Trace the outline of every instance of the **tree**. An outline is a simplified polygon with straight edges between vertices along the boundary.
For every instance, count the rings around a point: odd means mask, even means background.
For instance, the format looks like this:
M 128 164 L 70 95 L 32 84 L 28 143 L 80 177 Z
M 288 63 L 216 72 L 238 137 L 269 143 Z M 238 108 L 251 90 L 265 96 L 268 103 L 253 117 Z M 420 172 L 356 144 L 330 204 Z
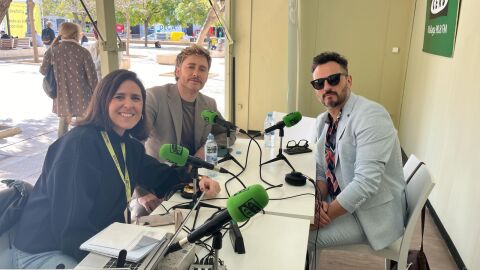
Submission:
M 71 19 L 76 23 L 78 23 L 83 30 L 85 27 L 85 23 L 87 16 L 87 14 L 79 0 L 43 0 L 42 3 L 43 12 L 44 16 L 62 16 Z M 89 12 L 94 19 L 96 17 L 95 0 L 83 0 Z
M 207 0 L 200 0 L 196 1 L 188 0 L 118 0 L 116 3 L 118 8 L 116 15 L 118 21 L 124 23 L 130 22 L 131 25 L 143 24 L 145 28 L 145 47 L 148 43 L 147 38 L 149 25 L 153 23 L 160 23 L 166 25 L 177 25 L 186 26 L 189 24 L 201 24 L 204 20 L 210 7 Z
M 6 14 L 12 0 L 0 0 L 0 22 L 3 21 L 4 18 Z
M 131 36 L 130 34 L 131 16 L 135 7 L 143 3 L 142 2 L 141 0 L 117 0 L 116 2 L 115 0 L 116 20 L 117 22 L 126 24 L 126 37 L 127 41 L 126 42 L 126 54 L 128 57 L 129 53 L 129 49 Z
M 180 25 L 185 26 L 190 23 L 191 24 L 199 24 L 203 23 L 210 9 L 210 5 L 208 4 L 208 0 L 200 0 L 196 1 L 186 0 L 179 0 L 176 6 L 173 14 Z
M 218 19 L 216 14 L 212 7 L 210 9 L 206 18 L 203 24 L 196 42 L 199 45 L 203 44 L 203 42 L 208 31 L 211 25 Z M 213 1 L 214 7 L 218 14 L 218 16 L 223 16 L 225 8 L 225 4 L 224 0 L 220 0 L 218 1 L 221 6 L 218 6 L 217 2 Z
M 34 62 L 37 63 L 39 62 L 39 57 L 37 45 L 37 38 L 35 26 L 34 21 L 34 16 L 33 11 L 35 6 L 35 2 L 34 4 L 33 0 L 29 0 L 27 1 L 28 7 L 28 19 L 29 17 L 28 23 L 30 26 L 32 38 L 33 51 L 34 57 Z
M 159 1 L 157 0 L 142 0 L 140 4 L 135 5 L 130 15 L 132 15 L 130 18 L 133 24 L 143 23 L 145 30 L 145 47 L 148 47 L 148 41 L 147 37 L 149 24 L 152 22 L 157 22 L 161 21 L 161 17 L 163 12 L 161 4 L 167 3 L 168 5 L 172 0 Z

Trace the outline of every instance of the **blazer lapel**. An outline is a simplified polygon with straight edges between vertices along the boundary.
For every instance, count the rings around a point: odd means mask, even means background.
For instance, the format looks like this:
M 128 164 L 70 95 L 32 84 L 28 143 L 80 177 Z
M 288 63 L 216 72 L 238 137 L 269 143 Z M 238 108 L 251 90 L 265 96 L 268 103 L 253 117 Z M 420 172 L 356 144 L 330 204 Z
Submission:
M 338 145 L 343 135 L 350 118 L 352 112 L 356 101 L 357 100 L 357 96 L 353 93 L 351 92 L 346 104 L 345 105 L 342 110 L 342 114 L 340 120 L 337 130 L 336 137 L 336 142 L 337 146 L 335 152 L 335 166 L 337 165 L 338 159 Z
M 170 113 L 174 124 L 176 138 L 176 142 L 178 145 L 181 141 L 181 139 L 183 120 L 183 115 L 181 98 L 175 85 L 173 88 L 169 88 L 168 95 L 168 104 Z

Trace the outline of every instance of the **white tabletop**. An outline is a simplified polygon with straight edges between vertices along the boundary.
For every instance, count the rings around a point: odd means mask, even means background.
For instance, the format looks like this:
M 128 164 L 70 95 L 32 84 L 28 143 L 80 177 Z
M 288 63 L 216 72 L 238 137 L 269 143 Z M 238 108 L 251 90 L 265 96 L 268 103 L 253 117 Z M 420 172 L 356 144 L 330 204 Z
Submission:
M 310 222 L 306 219 L 293 218 L 275 215 L 265 214 L 259 213 L 250 219 L 250 220 L 244 227 L 240 228 L 244 242 L 246 254 L 235 254 L 228 234 L 223 238 L 222 247 L 219 253 L 219 258 L 225 262 L 227 269 L 286 269 L 290 270 L 297 269 L 304 269 L 308 238 L 309 226 Z M 199 213 L 196 227 L 201 226 L 207 218 L 209 218 L 215 211 L 214 209 L 202 208 Z M 197 246 L 196 249 L 200 257 L 206 254 L 206 250 Z M 194 217 L 193 212 L 186 225 L 190 228 L 193 223 Z M 167 208 L 171 207 L 174 203 L 170 202 L 164 202 L 164 206 Z M 165 212 L 161 206 L 160 207 L 152 214 Z M 164 227 L 168 230 L 174 230 L 173 225 Z M 182 232 L 180 238 L 186 237 L 186 233 Z M 186 214 L 186 210 L 182 210 Z
M 219 258 L 224 261 L 227 269 L 232 270 L 238 269 L 259 270 L 267 269 L 286 270 L 304 269 L 307 248 L 309 228 L 309 220 L 305 219 L 286 217 L 282 216 L 258 213 L 247 222 L 244 227 L 240 228 L 244 243 L 246 254 L 238 254 L 234 252 L 228 233 L 223 237 L 222 248 L 219 253 Z M 109 259 L 99 254 L 90 253 L 77 267 L 77 269 L 101 268 Z M 216 210 L 201 207 L 196 224 L 196 228 L 202 225 Z M 200 258 L 206 255 L 207 251 L 203 247 L 196 246 L 195 251 Z M 174 231 L 174 225 L 157 227 L 160 229 L 172 232 Z M 192 213 L 186 225 L 189 229 L 192 226 L 195 213 Z M 177 203 L 167 201 L 162 203 L 167 209 Z M 164 208 L 160 206 L 152 214 L 164 213 Z M 187 236 L 186 232 L 182 231 L 177 239 L 178 240 Z M 181 210 L 184 214 L 185 219 L 188 210 Z
M 275 185 L 284 184 L 279 188 L 274 188 L 267 191 L 270 198 L 283 198 L 300 194 L 308 193 L 313 194 L 282 200 L 270 200 L 264 211 L 270 214 L 307 219 L 313 219 L 314 209 L 314 187 L 308 180 L 305 186 L 293 186 L 286 183 L 284 179 L 286 174 L 291 172 L 290 167 L 283 161 L 281 160 L 262 166 L 262 178 L 271 184 Z M 266 188 L 270 187 L 260 180 L 259 167 L 259 162 L 260 152 L 256 144 L 252 141 L 249 154 L 247 168 L 239 177 L 243 182 L 247 186 L 255 184 L 261 184 Z M 296 170 L 314 178 L 315 174 L 315 165 L 313 152 L 296 155 L 291 155 L 285 154 L 285 156 Z M 247 152 L 248 139 L 238 139 L 233 146 L 232 155 L 244 166 Z M 278 141 L 276 146 L 277 148 L 264 150 L 263 141 L 259 139 L 259 143 L 262 148 L 262 162 L 267 161 L 277 156 L 278 152 Z M 222 189 L 218 197 L 222 198 L 229 197 L 224 187 L 225 181 L 231 177 L 229 174 L 218 174 L 214 179 L 219 181 Z M 219 164 L 222 167 L 235 174 L 241 171 L 240 167 L 230 160 Z M 240 183 L 234 179 L 228 183 L 228 189 L 231 195 L 243 189 Z M 208 203 L 219 206 L 225 207 L 226 200 L 210 200 Z M 170 200 L 176 202 L 184 202 L 188 200 L 182 198 L 179 194 L 175 194 Z M 207 174 L 207 170 L 200 169 L 199 174 Z M 286 142 L 283 145 L 285 149 Z

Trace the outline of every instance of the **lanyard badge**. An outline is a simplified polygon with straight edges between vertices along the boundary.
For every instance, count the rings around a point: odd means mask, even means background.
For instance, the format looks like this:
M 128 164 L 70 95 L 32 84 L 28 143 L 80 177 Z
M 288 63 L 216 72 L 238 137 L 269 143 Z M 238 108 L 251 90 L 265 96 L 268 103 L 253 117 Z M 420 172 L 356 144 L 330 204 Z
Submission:
M 117 170 L 124 184 L 125 188 L 126 196 L 127 200 L 127 204 L 130 202 L 131 198 L 131 191 L 130 180 L 127 166 L 126 157 L 126 152 L 125 143 L 120 144 L 124 161 L 125 163 L 125 175 L 122 171 L 120 165 L 109 138 L 107 132 L 101 130 L 101 134 L 108 150 L 117 168 Z

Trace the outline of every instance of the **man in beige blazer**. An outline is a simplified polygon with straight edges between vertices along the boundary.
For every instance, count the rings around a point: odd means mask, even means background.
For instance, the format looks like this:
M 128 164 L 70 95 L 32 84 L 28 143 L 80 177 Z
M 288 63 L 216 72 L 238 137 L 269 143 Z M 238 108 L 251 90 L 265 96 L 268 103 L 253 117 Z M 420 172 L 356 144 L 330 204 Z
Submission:
M 207 109 L 217 112 L 219 116 L 223 119 L 217 108 L 215 100 L 199 92 L 203 89 L 208 78 L 208 74 L 211 64 L 211 59 L 208 50 L 196 45 L 184 49 L 177 57 L 175 71 L 176 84 L 168 84 L 147 89 L 146 108 L 147 116 L 152 124 L 153 130 L 150 136 L 145 143 L 147 153 L 159 159 L 158 152 L 159 148 L 164 144 L 181 144 L 189 149 L 191 154 L 203 159 L 204 157 L 203 147 L 206 141 L 208 134 L 211 133 L 215 136 L 215 140 L 219 146 L 226 146 L 226 130 L 218 125 L 211 125 L 205 122 L 201 116 L 202 111 Z M 229 144 L 232 144 L 235 140 L 235 134 L 231 131 Z
M 191 155 L 204 159 L 204 145 L 209 133 L 213 134 L 218 145 L 227 146 L 226 130 L 222 127 L 209 124 L 202 119 L 201 115 L 202 111 L 207 109 L 216 112 L 223 119 L 217 108 L 215 100 L 199 92 L 203 89 L 208 77 L 208 73 L 212 62 L 209 51 L 200 46 L 194 45 L 184 49 L 177 55 L 175 71 L 176 84 L 168 84 L 147 89 L 146 108 L 146 115 L 153 128 L 152 132 L 145 143 L 146 153 L 162 161 L 158 154 L 159 148 L 164 144 L 180 144 L 188 148 Z M 153 210 L 159 201 L 149 195 L 139 198 L 139 202 L 148 210 Z M 234 132 L 230 133 L 229 145 L 233 144 L 236 138 Z

